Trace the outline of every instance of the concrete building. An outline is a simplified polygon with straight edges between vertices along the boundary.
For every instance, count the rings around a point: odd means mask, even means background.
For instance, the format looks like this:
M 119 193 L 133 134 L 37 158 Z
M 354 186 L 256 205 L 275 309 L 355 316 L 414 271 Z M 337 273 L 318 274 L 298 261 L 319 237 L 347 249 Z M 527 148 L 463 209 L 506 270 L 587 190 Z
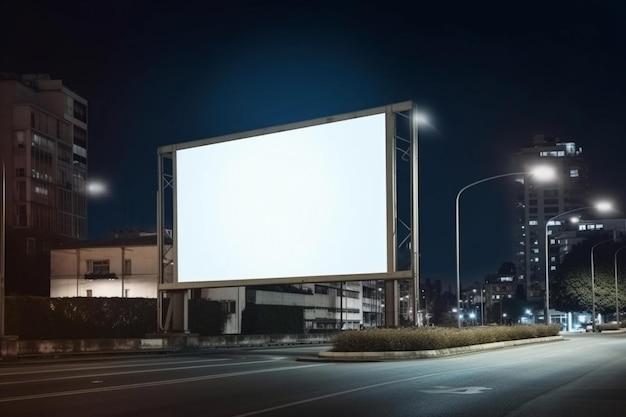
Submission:
M 6 294 L 48 295 L 49 291 L 49 248 L 68 242 L 85 239 L 87 235 L 87 213 L 86 192 L 88 136 L 87 101 L 63 85 L 62 80 L 53 80 L 47 75 L 23 75 L 0 73 L 0 156 L 6 168 Z
M 529 301 L 542 301 L 545 296 L 545 261 L 546 223 L 552 218 L 566 211 L 589 206 L 587 168 L 581 150 L 575 143 L 537 133 L 533 138 L 532 142 L 523 148 L 515 156 L 515 170 L 528 173 L 535 165 L 548 164 L 555 168 L 558 177 L 553 181 L 541 183 L 527 177 L 518 177 L 519 189 L 516 197 L 517 201 L 516 265 L 518 277 L 525 285 L 526 295 Z M 558 262 L 559 245 L 557 241 L 549 238 L 548 252 L 549 260 L 548 267 L 553 271 Z
M 69 245 L 50 250 L 50 297 L 125 297 L 156 298 L 158 278 L 157 257 L 157 238 L 155 233 L 133 232 L 118 232 L 104 239 L 85 242 L 78 245 Z

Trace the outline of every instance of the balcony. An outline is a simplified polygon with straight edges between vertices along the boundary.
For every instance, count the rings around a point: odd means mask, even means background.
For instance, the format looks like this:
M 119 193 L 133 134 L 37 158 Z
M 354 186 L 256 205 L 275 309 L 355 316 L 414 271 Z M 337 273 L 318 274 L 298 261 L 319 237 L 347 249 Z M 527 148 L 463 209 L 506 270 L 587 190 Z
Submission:
M 118 279 L 118 276 L 114 273 L 85 273 L 84 275 L 84 279 L 89 280 L 114 280 Z

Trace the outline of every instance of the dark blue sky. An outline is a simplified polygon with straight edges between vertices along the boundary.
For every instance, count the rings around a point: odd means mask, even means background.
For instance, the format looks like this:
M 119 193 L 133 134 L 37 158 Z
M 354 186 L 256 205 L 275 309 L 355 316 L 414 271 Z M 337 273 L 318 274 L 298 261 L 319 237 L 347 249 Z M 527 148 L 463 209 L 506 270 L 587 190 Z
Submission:
M 454 199 L 459 189 L 476 180 L 510 171 L 510 155 L 537 132 L 546 132 L 581 145 L 588 160 L 593 193 L 613 195 L 620 205 L 624 200 L 626 133 L 625 122 L 626 10 L 621 1 L 548 1 L 539 2 L 429 1 L 317 1 L 231 1 L 226 5 L 182 1 L 176 2 L 113 0 L 107 2 L 23 0 L 19 2 L 0 0 L 0 72 L 49 73 L 89 100 L 89 176 L 109 182 L 110 196 L 90 201 L 90 233 L 93 238 L 120 227 L 155 228 L 156 152 L 158 146 L 310 119 L 413 99 L 429 114 L 437 130 L 420 130 L 421 278 L 454 280 Z M 488 183 L 464 193 L 462 208 L 462 282 L 479 280 L 512 256 L 509 191 L 510 181 L 505 179 Z

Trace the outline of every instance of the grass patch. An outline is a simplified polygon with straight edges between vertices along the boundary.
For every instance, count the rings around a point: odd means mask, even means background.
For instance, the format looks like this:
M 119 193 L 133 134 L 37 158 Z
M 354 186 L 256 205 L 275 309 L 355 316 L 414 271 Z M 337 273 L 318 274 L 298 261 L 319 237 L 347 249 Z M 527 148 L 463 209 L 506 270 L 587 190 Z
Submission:
M 412 351 L 440 349 L 495 342 L 552 336 L 558 335 L 560 328 L 560 324 L 549 324 L 551 325 L 477 327 L 460 329 L 456 328 L 440 328 L 432 327 L 414 328 L 350 330 L 339 333 L 334 340 L 333 352 L 373 352 L 396 351 Z

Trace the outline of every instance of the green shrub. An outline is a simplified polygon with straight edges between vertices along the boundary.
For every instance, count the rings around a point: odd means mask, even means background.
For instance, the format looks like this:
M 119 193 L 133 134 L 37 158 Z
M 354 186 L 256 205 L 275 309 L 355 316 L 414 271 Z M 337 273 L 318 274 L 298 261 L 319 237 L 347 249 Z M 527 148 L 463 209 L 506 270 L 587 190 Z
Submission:
M 553 336 L 558 335 L 561 327 L 557 324 L 550 325 L 518 326 L 501 326 L 466 328 L 462 329 L 450 328 L 434 328 L 430 327 L 420 328 L 372 329 L 345 331 L 338 334 L 334 340 L 334 346 L 333 351 L 350 352 L 410 351 L 439 349 L 530 338 Z
M 157 330 L 156 299 L 140 298 L 79 298 L 57 298 L 22 296 L 7 296 L 6 301 L 6 334 L 18 335 L 21 340 L 54 339 L 133 338 L 142 337 Z M 221 313 L 219 302 L 204 300 L 189 300 L 189 314 L 190 330 L 204 335 L 217 335 L 221 334 L 225 316 Z
M 605 324 L 598 324 L 596 327 L 597 330 L 601 332 L 603 331 L 616 330 L 620 330 L 620 328 L 621 328 L 619 323 L 607 323 Z

